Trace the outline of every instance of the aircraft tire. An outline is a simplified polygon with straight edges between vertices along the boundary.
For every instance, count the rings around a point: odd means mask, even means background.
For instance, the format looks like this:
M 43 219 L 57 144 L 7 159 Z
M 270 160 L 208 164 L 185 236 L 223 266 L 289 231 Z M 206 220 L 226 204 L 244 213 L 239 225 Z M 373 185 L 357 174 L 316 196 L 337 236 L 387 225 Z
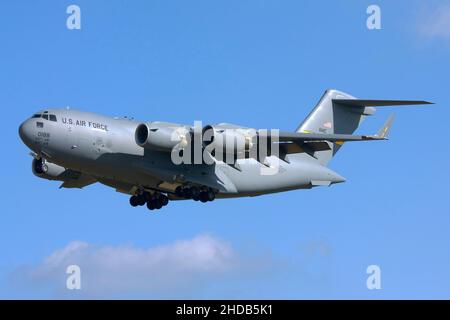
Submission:
M 156 200 L 154 206 L 155 204 L 155 209 L 161 209 L 163 205 L 161 199 L 158 199 Z
M 187 198 L 188 199 L 192 198 L 192 192 L 190 187 L 184 187 L 183 190 L 183 197 Z
M 163 195 L 162 194 L 161 201 L 162 205 L 165 206 L 168 204 L 169 200 L 167 196 Z
M 200 201 L 204 203 L 208 201 L 208 196 L 207 192 L 203 191 L 200 194 Z
M 145 205 L 146 201 L 145 195 L 143 194 L 138 196 L 137 197 L 138 202 L 137 202 L 139 206 L 141 206 Z
M 180 197 L 184 197 L 183 190 L 184 189 L 180 186 L 178 186 L 177 188 L 176 186 L 175 192 L 176 196 Z
M 155 209 L 155 205 L 154 201 L 148 201 L 147 203 L 147 207 L 149 210 L 153 210 Z
M 131 196 L 129 200 L 130 205 L 133 207 L 139 206 L 138 205 L 138 200 L 136 196 Z
M 195 200 L 196 198 L 198 199 L 200 195 L 200 189 L 198 187 L 194 186 L 190 188 L 191 197 Z

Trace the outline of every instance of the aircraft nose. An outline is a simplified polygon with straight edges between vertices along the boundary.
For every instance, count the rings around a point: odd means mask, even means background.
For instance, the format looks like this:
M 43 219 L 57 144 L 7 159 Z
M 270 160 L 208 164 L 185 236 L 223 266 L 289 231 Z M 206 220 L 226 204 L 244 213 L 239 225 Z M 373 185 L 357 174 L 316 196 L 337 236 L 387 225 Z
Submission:
M 32 140 L 33 133 L 31 123 L 28 121 L 30 120 L 27 120 L 21 124 L 19 128 L 19 135 L 21 139 L 25 144 L 29 146 L 31 144 Z

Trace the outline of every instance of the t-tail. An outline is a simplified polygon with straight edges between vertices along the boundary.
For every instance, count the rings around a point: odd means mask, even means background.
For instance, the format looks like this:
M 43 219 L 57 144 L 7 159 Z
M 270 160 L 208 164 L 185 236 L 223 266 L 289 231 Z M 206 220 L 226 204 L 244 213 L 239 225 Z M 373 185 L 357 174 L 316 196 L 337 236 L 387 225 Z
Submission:
M 376 109 L 373 107 L 389 106 L 412 105 L 433 104 L 426 101 L 404 100 L 380 100 L 358 99 L 348 94 L 335 90 L 327 90 L 315 107 L 297 129 L 297 133 L 332 135 L 350 135 L 354 133 L 366 116 L 374 115 Z M 330 150 L 316 151 L 314 155 L 322 165 L 326 165 L 338 151 L 345 141 L 328 141 Z M 361 136 L 372 138 L 368 140 L 379 140 L 386 139 L 394 118 L 392 114 L 376 135 L 372 136 Z

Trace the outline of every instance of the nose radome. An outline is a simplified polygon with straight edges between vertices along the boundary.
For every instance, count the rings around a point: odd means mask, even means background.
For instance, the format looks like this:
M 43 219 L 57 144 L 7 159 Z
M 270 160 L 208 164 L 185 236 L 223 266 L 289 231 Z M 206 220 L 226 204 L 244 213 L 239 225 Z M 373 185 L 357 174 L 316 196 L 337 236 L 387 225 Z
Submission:
M 19 127 L 19 135 L 22 141 L 24 140 L 25 130 L 24 126 L 25 124 L 26 123 L 22 123 Z
M 27 120 L 20 125 L 19 130 L 19 135 L 22 141 L 27 145 L 31 144 L 32 138 L 32 129 L 29 120 Z

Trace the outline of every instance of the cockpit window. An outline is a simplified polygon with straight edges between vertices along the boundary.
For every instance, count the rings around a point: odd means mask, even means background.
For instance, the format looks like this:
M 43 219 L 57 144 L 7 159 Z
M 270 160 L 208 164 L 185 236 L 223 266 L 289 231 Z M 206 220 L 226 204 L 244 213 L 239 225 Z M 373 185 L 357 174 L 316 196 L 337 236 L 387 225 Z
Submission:
M 35 114 L 31 117 L 34 118 L 39 118 L 43 115 L 39 114 Z
M 49 116 L 49 120 L 52 121 L 56 122 L 57 120 L 56 116 L 52 114 L 50 115 Z
M 48 114 L 43 114 L 43 116 L 42 117 L 47 120 L 48 120 Z

